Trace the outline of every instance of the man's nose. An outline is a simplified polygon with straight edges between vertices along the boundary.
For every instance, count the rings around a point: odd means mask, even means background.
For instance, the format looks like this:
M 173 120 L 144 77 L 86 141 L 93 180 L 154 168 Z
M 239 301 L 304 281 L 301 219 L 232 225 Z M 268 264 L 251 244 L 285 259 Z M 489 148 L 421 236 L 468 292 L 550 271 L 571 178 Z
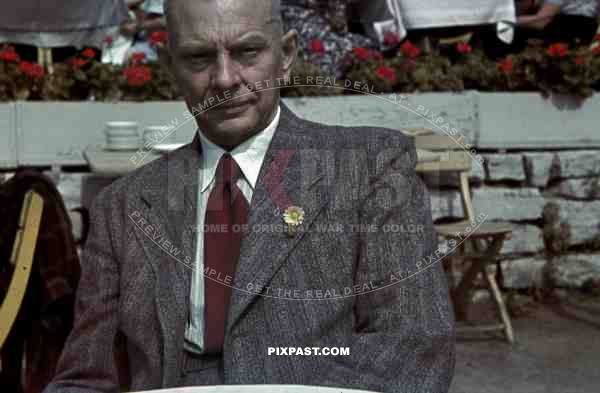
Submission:
M 215 73 L 213 80 L 214 88 L 218 90 L 227 90 L 232 88 L 236 86 L 241 82 L 241 78 L 239 72 L 239 67 L 231 58 L 228 53 L 224 53 L 219 56 Z

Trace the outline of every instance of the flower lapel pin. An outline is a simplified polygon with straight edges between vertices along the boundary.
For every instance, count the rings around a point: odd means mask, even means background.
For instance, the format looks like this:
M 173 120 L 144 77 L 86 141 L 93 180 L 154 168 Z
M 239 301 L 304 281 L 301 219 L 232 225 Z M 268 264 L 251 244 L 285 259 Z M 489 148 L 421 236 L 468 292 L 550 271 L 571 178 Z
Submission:
M 287 226 L 287 234 L 291 237 L 295 236 L 304 220 L 305 214 L 304 210 L 297 206 L 292 205 L 286 208 L 283 214 L 283 219 Z

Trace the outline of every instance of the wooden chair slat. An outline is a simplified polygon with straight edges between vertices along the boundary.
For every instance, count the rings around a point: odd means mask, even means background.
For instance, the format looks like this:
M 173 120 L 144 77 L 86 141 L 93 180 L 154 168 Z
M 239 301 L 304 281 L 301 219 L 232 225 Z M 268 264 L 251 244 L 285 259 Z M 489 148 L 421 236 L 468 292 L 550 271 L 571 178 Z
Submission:
M 504 236 L 512 232 L 512 227 L 510 224 L 501 222 L 487 222 L 479 223 L 472 227 L 469 222 L 459 222 L 461 223 L 441 224 L 435 225 L 435 229 L 438 234 L 448 237 L 461 237 L 472 236 L 479 237 L 500 236 Z
M 470 172 L 472 165 L 472 158 L 469 153 L 463 150 L 456 151 L 452 151 L 439 152 L 439 160 L 418 162 L 416 166 L 416 171 L 419 172 L 453 171 L 460 172 Z
M 424 128 L 402 128 L 400 131 L 404 134 L 411 137 L 416 137 L 426 135 L 430 135 L 434 134 L 434 131 L 430 129 Z
M 44 204 L 43 198 L 35 192 L 31 190 L 25 194 L 21 215 L 20 223 L 13 247 L 12 257 L 10 263 L 15 266 L 12 278 L 7 291 L 0 307 L 0 349 L 1 349 L 12 327 L 21 307 L 25 294 L 32 269 L 33 259 L 35 251 L 39 229 L 41 222 Z
M 431 135 L 425 135 L 415 136 L 414 139 L 415 146 L 418 148 L 430 150 L 464 150 L 464 146 L 457 138 L 453 138 L 448 135 L 435 134 Z

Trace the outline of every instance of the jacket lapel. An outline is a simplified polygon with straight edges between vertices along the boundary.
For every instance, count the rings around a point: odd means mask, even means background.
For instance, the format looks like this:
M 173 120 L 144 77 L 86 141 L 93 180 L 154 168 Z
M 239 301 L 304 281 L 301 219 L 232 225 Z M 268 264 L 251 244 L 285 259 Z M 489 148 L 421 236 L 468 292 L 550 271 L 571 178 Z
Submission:
M 281 102 L 280 122 L 265 157 L 251 203 L 248 221 L 249 231 L 243 240 L 234 280 L 226 333 L 229 333 L 242 314 L 282 266 L 295 245 L 303 238 L 305 231 L 327 202 L 326 195 L 310 192 L 324 176 L 323 172 L 312 165 L 315 161 L 310 159 L 310 151 L 319 148 L 319 143 L 299 130 L 300 120 Z M 283 211 L 291 205 L 301 207 L 305 213 L 303 226 L 304 231 L 300 231 L 293 237 L 286 232 L 287 227 L 283 220 Z M 304 150 L 298 151 L 299 145 Z
M 158 173 L 153 173 L 152 187 L 141 191 L 141 197 L 149 206 L 147 220 L 162 230 L 164 237 L 170 244 L 145 239 L 142 243 L 144 248 L 162 246 L 158 253 L 149 253 L 154 256 L 149 259 L 156 274 L 156 298 L 158 317 L 161 325 L 163 337 L 163 385 L 170 386 L 178 382 L 186 320 L 188 319 L 191 276 L 195 259 L 196 207 L 198 184 L 198 170 L 201 158 L 199 141 L 196 135 L 193 142 L 170 154 L 166 165 L 158 165 Z

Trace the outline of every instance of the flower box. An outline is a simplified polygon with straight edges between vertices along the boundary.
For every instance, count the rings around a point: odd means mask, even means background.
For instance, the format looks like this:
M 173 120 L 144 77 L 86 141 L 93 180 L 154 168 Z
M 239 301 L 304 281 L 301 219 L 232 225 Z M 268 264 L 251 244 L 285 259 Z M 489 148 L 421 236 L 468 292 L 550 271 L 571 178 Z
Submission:
M 16 138 L 15 125 L 16 118 L 15 103 L 0 103 L 0 168 L 10 168 L 16 166 L 17 162 L 17 142 Z
M 479 129 L 478 138 L 475 144 L 480 149 L 513 149 L 600 148 L 600 130 L 598 124 L 600 109 L 600 94 L 595 94 L 582 102 L 572 96 L 552 95 L 546 99 L 537 93 L 478 93 L 478 101 Z
M 544 99 L 538 93 L 485 93 L 470 91 L 461 93 L 444 93 L 357 95 L 283 98 L 284 102 L 301 117 L 328 124 L 380 126 L 400 130 L 404 128 L 429 128 L 439 133 L 456 128 L 455 138 L 484 150 L 511 149 L 600 148 L 600 133 L 597 129 L 597 114 L 600 110 L 600 95 L 596 94 L 581 103 L 561 97 Z M 190 141 L 196 128 L 195 123 L 184 116 L 186 105 L 180 101 L 136 103 L 68 102 L 19 102 L 0 104 L 0 168 L 9 168 L 17 165 L 86 165 L 81 152 L 89 145 L 102 145 L 105 139 L 103 132 L 106 121 L 139 121 L 141 135 L 144 127 L 154 125 L 170 125 L 176 128 L 174 143 L 185 143 Z

